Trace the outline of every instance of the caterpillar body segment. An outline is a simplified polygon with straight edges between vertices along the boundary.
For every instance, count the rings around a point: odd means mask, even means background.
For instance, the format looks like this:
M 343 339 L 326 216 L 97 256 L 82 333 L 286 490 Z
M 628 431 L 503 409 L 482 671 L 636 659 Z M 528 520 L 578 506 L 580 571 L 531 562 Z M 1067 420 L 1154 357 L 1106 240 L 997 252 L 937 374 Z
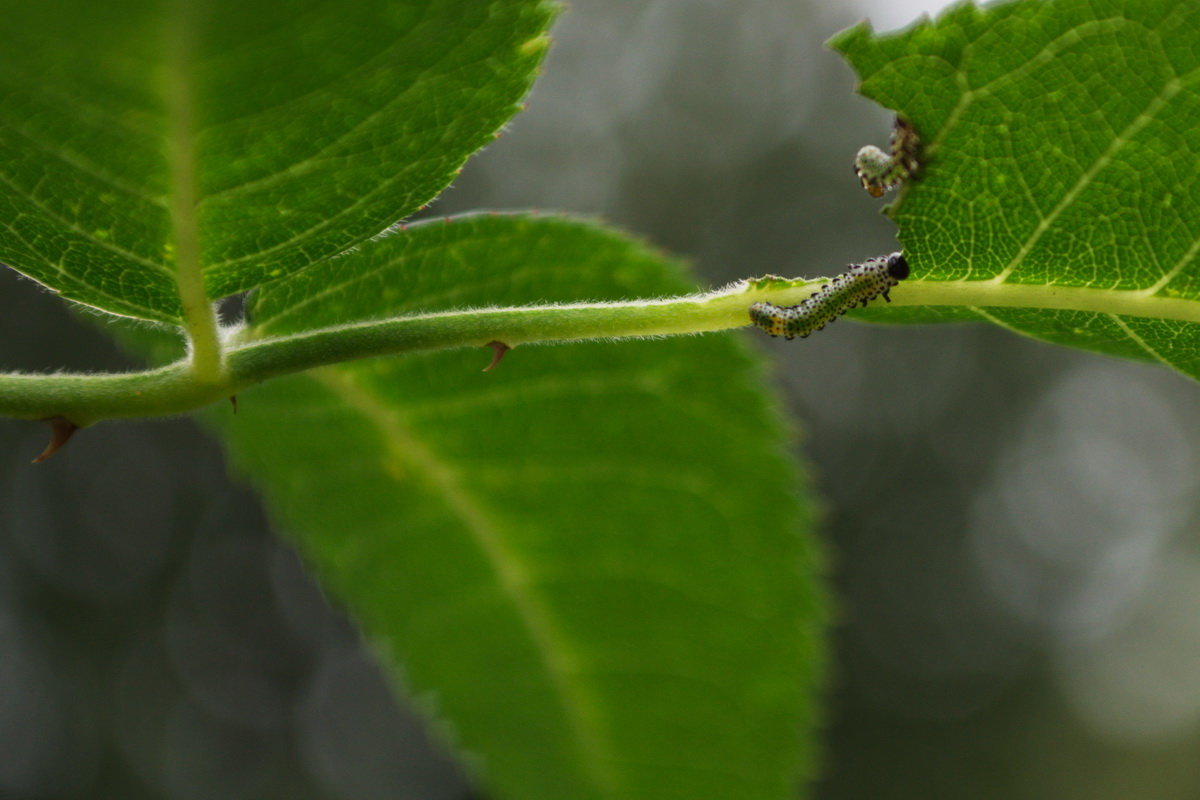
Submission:
M 772 336 L 783 336 L 789 340 L 797 337 L 804 338 L 821 329 L 841 315 L 858 306 L 865 306 L 873 299 L 880 296 L 890 303 L 889 290 L 909 275 L 909 266 L 903 255 L 897 252 L 889 255 L 870 259 L 860 264 L 853 265 L 824 285 L 810 297 L 797 305 L 784 307 L 765 302 L 754 303 L 749 310 L 750 319 L 756 326 Z

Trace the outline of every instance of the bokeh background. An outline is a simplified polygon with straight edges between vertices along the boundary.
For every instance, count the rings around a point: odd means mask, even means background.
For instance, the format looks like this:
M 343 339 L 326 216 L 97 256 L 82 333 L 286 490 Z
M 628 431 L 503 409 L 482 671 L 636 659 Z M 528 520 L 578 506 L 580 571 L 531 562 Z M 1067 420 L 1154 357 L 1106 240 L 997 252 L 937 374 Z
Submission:
M 777 391 L 801 431 L 795 447 L 811 462 L 826 506 L 825 529 L 839 611 L 820 798 L 1196 798 L 1200 794 L 1200 551 L 1197 547 L 1200 386 L 1165 370 L 1053 348 L 986 327 L 899 328 L 842 323 L 805 342 L 751 341 L 774 359 Z M 0 798 L 307 798 L 459 800 L 479 797 L 408 700 L 395 701 L 355 632 L 306 577 L 293 550 L 276 540 L 254 494 L 226 470 L 220 448 L 191 422 L 181 421 L 99 425 L 72 443 L 67 453 L 35 468 L 26 463 L 46 442 L 43 426 L 0 420 L 0 738 Z M 893 226 L 856 184 L 849 164 L 858 145 L 887 142 L 890 115 L 853 94 L 853 76 L 822 40 L 866 15 L 882 30 L 902 26 L 938 5 L 902 0 L 820 3 L 815 0 L 572 0 L 529 108 L 430 211 L 534 207 L 597 214 L 693 261 L 699 283 L 712 286 L 759 273 L 819 275 L 895 248 Z M 0 369 L 119 369 L 131 364 L 104 337 L 39 288 L 5 271 L 0 276 Z

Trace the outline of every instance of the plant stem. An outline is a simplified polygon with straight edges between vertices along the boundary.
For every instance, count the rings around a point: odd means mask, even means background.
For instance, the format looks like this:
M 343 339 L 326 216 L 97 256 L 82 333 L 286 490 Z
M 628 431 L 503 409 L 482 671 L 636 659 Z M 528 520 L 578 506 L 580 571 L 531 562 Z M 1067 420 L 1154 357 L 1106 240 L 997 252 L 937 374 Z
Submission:
M 320 329 L 289 335 L 253 338 L 253 331 L 243 330 L 228 338 L 225 370 L 217 381 L 198 378 L 187 361 L 144 372 L 104 375 L 0 373 L 0 415 L 26 419 L 46 419 L 59 415 L 82 427 L 103 419 L 181 414 L 235 394 L 266 379 L 361 358 L 464 347 L 483 347 L 496 340 L 511 347 L 526 344 L 681 335 L 727 330 L 749 325 L 748 307 L 761 299 L 782 305 L 795 304 L 809 295 L 820 281 L 773 281 L 742 282 L 712 293 L 649 301 L 534 306 L 473 310 L 379 320 Z M 1062 309 L 1147 318 L 1200 322 L 1200 302 L 1138 292 L 977 281 L 943 282 L 909 280 L 892 290 L 893 305 Z
M 485 345 L 498 340 L 512 347 L 523 344 L 565 342 L 592 339 L 616 339 L 702 333 L 749 325 L 747 310 L 754 301 L 770 298 L 778 302 L 796 302 L 812 292 L 801 282 L 771 289 L 751 289 L 744 282 L 714 293 L 653 301 L 536 306 L 475 310 L 381 320 L 324 328 L 292 335 L 254 339 L 245 330 L 228 338 L 223 377 L 218 381 L 198 380 L 187 361 L 143 372 L 97 375 L 0 373 L 0 415 L 31 420 L 62 416 L 82 427 L 103 419 L 181 414 L 225 398 L 269 378 L 366 357 Z

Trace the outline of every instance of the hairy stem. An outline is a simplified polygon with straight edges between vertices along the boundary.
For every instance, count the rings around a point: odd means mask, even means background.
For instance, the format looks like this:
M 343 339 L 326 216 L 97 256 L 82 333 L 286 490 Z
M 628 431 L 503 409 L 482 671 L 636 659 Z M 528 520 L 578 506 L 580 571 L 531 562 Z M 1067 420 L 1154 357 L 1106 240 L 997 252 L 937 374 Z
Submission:
M 742 282 L 719 292 L 653 301 L 534 306 L 475 310 L 380 320 L 319 329 L 291 335 L 251 339 L 249 330 L 228 337 L 224 375 L 217 381 L 198 380 L 187 361 L 148 371 L 114 375 L 36 374 L 0 374 L 0 416 L 43 420 L 60 415 L 82 427 L 103 419 L 180 414 L 210 404 L 269 378 L 366 357 L 475 346 L 484 347 L 498 341 L 510 347 L 524 344 L 679 335 L 731 329 L 749 324 L 748 307 L 760 298 L 795 303 L 813 291 L 801 283 L 767 289 L 753 289 Z
M 314 330 L 290 335 L 253 338 L 253 331 L 243 330 L 229 338 L 225 371 L 217 381 L 198 378 L 187 361 L 148 371 L 116 375 L 30 374 L 0 374 L 0 415 L 28 419 L 66 418 L 80 427 L 107 418 L 180 414 L 228 397 L 266 379 L 360 358 L 453 348 L 562 342 L 692 334 L 726 330 L 749 325 L 749 305 L 761 300 L 786 305 L 805 299 L 822 281 L 747 281 L 707 294 L 651 301 L 534 306 L 472 310 L 378 320 Z M 1200 302 L 1137 292 L 976 281 L 972 282 L 907 281 L 891 291 L 894 305 L 1063 309 L 1139 317 L 1200 322 Z
M 1079 311 L 1134 317 L 1173 320 L 1200 323 L 1200 301 L 1170 297 L 1142 290 L 1118 290 L 1004 282 L 997 280 L 976 281 L 908 281 L 892 291 L 892 301 L 897 305 L 1008 308 L 1030 308 Z

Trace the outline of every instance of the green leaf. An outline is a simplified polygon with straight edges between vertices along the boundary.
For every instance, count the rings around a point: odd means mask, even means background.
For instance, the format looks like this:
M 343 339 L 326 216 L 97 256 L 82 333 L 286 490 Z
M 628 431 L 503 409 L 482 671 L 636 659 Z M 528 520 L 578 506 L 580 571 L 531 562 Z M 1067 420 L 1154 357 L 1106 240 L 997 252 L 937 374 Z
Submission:
M 1169 0 L 1026 0 L 983 8 L 964 4 L 896 35 L 876 36 L 863 24 L 831 41 L 861 75 L 861 92 L 908 117 L 924 141 L 923 170 L 891 209 L 915 280 L 893 291 L 898 308 L 874 312 L 875 318 L 898 322 L 980 318 L 1047 341 L 1166 364 L 1200 378 L 1200 70 L 1200 5 Z
M 451 724 L 461 747 L 482 757 L 482 781 L 501 798 L 695 800 L 788 798 L 812 756 L 804 737 L 813 726 L 823 612 L 804 484 L 781 448 L 783 427 L 774 405 L 757 386 L 759 365 L 736 336 L 725 334 L 656 341 L 517 347 L 490 373 L 487 348 L 362 361 L 272 382 L 241 397 L 239 414 L 215 413 L 238 464 L 261 484 L 283 527 L 293 532 L 323 584 L 347 605 L 389 662 L 402 666 L 403 679 Z M 595 224 L 550 217 L 490 215 L 419 224 L 261 290 L 252 308 L 257 331 L 279 335 L 338 320 L 489 304 L 572 301 L 676 293 L 690 288 L 675 263 Z
M 489 141 L 518 108 L 545 50 L 553 5 L 545 0 L 408 0 L 359 2 L 192 0 L 29 3 L 2 1 L 4 62 L 0 67 L 0 260 L 74 300 L 111 312 L 167 322 L 182 320 L 181 285 L 191 282 L 194 294 L 217 298 L 250 288 L 341 252 L 416 210 L 443 190 L 469 155 Z

